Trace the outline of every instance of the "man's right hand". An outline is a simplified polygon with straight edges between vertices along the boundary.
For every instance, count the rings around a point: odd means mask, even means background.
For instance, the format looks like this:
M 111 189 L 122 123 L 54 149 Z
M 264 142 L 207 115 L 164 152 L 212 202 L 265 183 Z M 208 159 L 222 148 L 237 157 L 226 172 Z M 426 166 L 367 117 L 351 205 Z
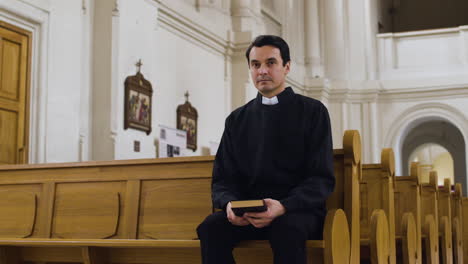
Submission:
M 229 202 L 226 207 L 227 217 L 229 222 L 234 225 L 239 226 L 246 226 L 250 224 L 250 223 L 246 218 L 237 216 L 235 214 L 232 210 L 231 207 L 231 202 Z

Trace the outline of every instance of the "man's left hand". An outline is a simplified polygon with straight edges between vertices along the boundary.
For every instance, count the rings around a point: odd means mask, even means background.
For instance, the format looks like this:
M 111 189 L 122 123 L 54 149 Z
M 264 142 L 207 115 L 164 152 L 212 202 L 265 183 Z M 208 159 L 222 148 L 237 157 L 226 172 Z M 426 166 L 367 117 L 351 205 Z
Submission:
M 249 213 L 245 213 L 244 216 L 254 227 L 259 228 L 269 226 L 274 219 L 284 214 L 286 211 L 285 207 L 278 201 L 273 199 L 267 198 L 268 199 L 264 199 L 267 209 L 266 211 L 258 213 L 250 212 Z

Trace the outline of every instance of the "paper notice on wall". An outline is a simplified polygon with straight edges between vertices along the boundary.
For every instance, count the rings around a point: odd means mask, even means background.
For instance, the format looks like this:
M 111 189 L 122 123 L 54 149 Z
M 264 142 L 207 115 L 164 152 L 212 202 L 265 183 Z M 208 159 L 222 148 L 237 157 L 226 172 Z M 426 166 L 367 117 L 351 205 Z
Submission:
M 187 133 L 186 131 L 159 125 L 159 158 L 172 157 L 178 157 L 183 156 L 186 151 L 187 141 Z

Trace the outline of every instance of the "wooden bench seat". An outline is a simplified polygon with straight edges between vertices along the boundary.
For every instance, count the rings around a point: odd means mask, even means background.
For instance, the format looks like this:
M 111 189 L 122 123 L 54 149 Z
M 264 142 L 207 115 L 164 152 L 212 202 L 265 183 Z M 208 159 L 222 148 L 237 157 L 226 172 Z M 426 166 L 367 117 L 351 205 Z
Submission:
M 0 166 L 0 197 L 7 197 L 0 200 L 0 247 L 0 263 L 42 262 L 81 263 L 200 263 L 200 250 L 195 229 L 202 220 L 212 212 L 210 189 L 213 157 L 187 157 L 181 158 L 54 164 Z M 360 137 L 358 131 L 346 131 L 344 138 L 343 149 L 334 150 L 335 191 L 327 201 L 328 211 L 324 229 L 324 241 L 308 241 L 309 259 L 315 263 L 359 263 L 359 179 L 361 175 L 360 154 Z M 266 241 L 249 241 L 243 243 L 233 252 L 239 263 L 262 263 L 271 261 L 271 251 Z
M 429 183 L 421 183 L 421 204 L 422 238 L 423 245 L 422 249 L 426 252 L 423 256 L 423 263 L 434 264 L 439 263 L 440 255 L 439 237 L 441 236 L 439 232 L 438 203 L 438 187 L 437 172 L 431 170 L 429 177 Z M 447 251 L 449 245 L 444 245 Z
M 460 183 L 455 183 L 451 198 L 452 209 L 452 226 L 453 242 L 453 246 L 454 263 L 464 263 L 463 252 L 463 246 L 464 248 L 463 239 L 463 229 L 462 222 L 463 224 L 462 201 L 462 187 Z
M 407 218 L 414 218 L 416 239 L 415 253 L 411 252 L 403 254 L 404 257 L 408 256 L 408 262 L 402 262 L 405 263 L 422 263 L 421 219 L 420 181 L 420 176 L 417 163 L 412 163 L 410 176 L 401 176 L 395 177 L 395 187 L 394 191 L 395 205 L 395 232 L 397 236 L 405 233 L 401 233 L 409 231 L 403 227 L 408 224 L 403 222 L 398 223 L 398 221 L 408 221 Z M 408 248 L 403 248 L 404 252 Z M 410 215 L 406 214 L 410 213 Z
M 395 196 L 397 197 L 397 201 L 411 195 L 414 197 L 417 193 L 410 193 L 415 190 L 412 183 L 407 186 L 407 182 L 399 183 L 399 189 L 395 195 L 395 170 L 394 154 L 392 149 L 383 149 L 381 155 L 381 164 L 363 164 L 363 176 L 361 182 L 361 210 L 363 215 L 361 218 L 361 237 L 366 237 L 371 227 L 368 220 L 365 216 L 369 216 L 372 211 L 382 209 L 388 220 L 387 228 L 388 238 L 388 258 L 381 257 L 383 262 L 372 261 L 372 263 L 418 263 L 422 262 L 417 253 L 418 245 L 417 225 L 415 215 L 416 211 L 404 208 L 399 204 L 399 216 L 396 216 L 395 209 Z M 419 237 L 425 239 L 427 235 L 423 234 Z M 415 180 L 411 177 L 406 179 Z M 400 192 L 411 192 L 402 194 Z
M 451 201 L 451 181 L 447 177 L 444 181 L 444 186 L 438 190 L 438 204 L 439 224 L 439 228 L 441 236 L 441 244 L 445 246 L 442 247 L 442 263 L 450 264 L 454 263 L 453 254 L 452 214 Z
M 377 245 L 363 243 L 363 240 L 371 238 L 373 244 L 380 243 L 388 247 L 377 252 L 370 251 L 372 263 L 396 263 L 395 239 L 394 216 L 393 188 L 394 168 L 394 155 L 392 149 L 387 148 L 382 150 L 381 155 L 381 164 L 363 164 L 362 173 L 362 177 L 360 182 L 361 206 L 361 247 L 369 247 L 376 249 Z M 380 210 L 383 218 L 386 223 L 384 229 L 385 236 L 379 239 L 385 241 L 376 241 L 371 237 L 372 229 L 376 228 L 372 225 L 371 216 Z M 367 249 L 361 249 L 365 251 Z
M 462 200 L 462 215 L 463 213 L 462 223 L 463 229 L 462 227 L 463 240 L 464 248 L 463 246 L 464 256 L 464 260 L 468 260 L 468 199 L 467 197 L 463 197 Z
M 9 256 L 9 262 L 0 262 L 0 263 L 17 264 L 23 261 L 36 262 L 56 262 L 58 261 L 66 263 L 78 262 L 83 263 L 116 263 L 124 259 L 133 258 L 132 263 L 158 263 L 169 257 L 165 256 L 161 257 L 161 252 L 177 252 L 178 249 L 183 251 L 183 255 L 187 255 L 186 263 L 199 263 L 200 259 L 200 244 L 198 240 L 146 240 L 124 239 L 79 239 L 75 240 L 69 239 L 13 239 L 0 239 L 0 253 L 3 248 L 5 254 L 5 258 Z M 243 241 L 236 249 L 236 251 L 254 250 L 261 253 L 262 249 L 265 253 L 271 250 L 268 241 Z M 325 244 L 323 240 L 312 240 L 307 242 L 307 247 L 311 255 L 324 248 Z M 16 262 L 12 261 L 12 255 L 22 256 Z M 248 263 L 248 260 L 244 260 L 238 263 Z M 254 261 L 260 261 L 257 257 Z

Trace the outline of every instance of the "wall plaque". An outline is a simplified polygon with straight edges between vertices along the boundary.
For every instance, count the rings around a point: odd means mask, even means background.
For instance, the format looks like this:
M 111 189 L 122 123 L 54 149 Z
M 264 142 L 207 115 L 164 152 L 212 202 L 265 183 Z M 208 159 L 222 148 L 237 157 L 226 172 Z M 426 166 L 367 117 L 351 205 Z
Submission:
M 143 77 L 140 71 L 142 64 L 140 59 L 136 65 L 138 68 L 138 72 L 133 76 L 128 76 L 125 81 L 125 98 L 124 125 L 124 129 L 132 128 L 144 131 L 146 134 L 150 134 L 152 129 L 152 115 L 151 117 L 152 109 L 152 97 L 153 91 L 151 83 Z
M 184 104 L 177 107 L 177 129 L 183 130 L 187 131 L 187 148 L 196 151 L 197 147 L 197 132 L 198 115 L 197 111 L 190 103 L 188 99 L 190 94 L 187 92 L 185 93 L 186 101 Z

